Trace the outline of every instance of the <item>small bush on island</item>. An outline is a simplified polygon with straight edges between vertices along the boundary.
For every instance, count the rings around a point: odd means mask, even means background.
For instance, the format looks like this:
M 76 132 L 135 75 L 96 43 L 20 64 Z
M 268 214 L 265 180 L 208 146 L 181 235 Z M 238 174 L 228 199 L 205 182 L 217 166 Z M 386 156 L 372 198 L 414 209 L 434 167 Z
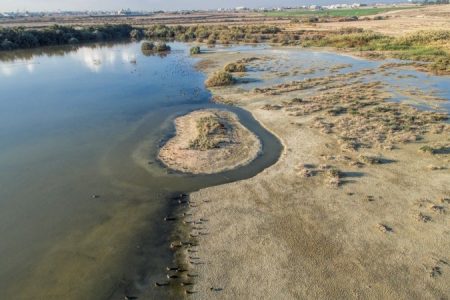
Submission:
M 203 117 L 197 121 L 197 125 L 198 135 L 194 140 L 190 141 L 189 149 L 193 149 L 202 151 L 214 149 L 219 147 L 223 140 L 218 137 L 226 131 L 225 126 L 218 116 L 214 114 L 214 116 Z
M 205 83 L 206 87 L 212 87 L 225 86 L 232 85 L 235 81 L 233 77 L 229 72 L 224 71 L 220 71 L 213 74 L 209 77 Z
M 162 53 L 167 52 L 171 50 L 170 46 L 163 42 L 156 43 L 145 41 L 147 42 L 143 42 L 141 46 L 142 53 L 147 56 L 149 55 L 153 55 L 155 53 Z
M 153 51 L 155 47 L 154 43 L 152 42 L 143 42 L 141 46 L 141 50 L 144 51 Z
M 228 72 L 232 73 L 235 72 L 246 72 L 246 66 L 242 63 L 228 63 L 224 68 L 225 71 Z
M 155 44 L 154 51 L 159 52 L 166 52 L 171 51 L 171 47 L 165 43 L 164 42 L 160 42 Z
M 191 47 L 190 50 L 190 54 L 192 55 L 196 55 L 201 53 L 201 50 L 199 46 L 193 46 L 195 47 Z

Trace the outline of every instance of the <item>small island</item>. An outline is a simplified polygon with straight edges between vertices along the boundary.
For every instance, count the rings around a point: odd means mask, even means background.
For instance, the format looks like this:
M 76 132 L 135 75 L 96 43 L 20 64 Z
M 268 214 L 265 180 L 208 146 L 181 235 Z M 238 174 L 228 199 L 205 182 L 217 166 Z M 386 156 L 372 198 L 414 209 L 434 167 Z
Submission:
M 178 171 L 196 174 L 208 174 L 217 173 L 233 169 L 239 166 L 245 165 L 255 159 L 261 150 L 261 142 L 254 134 L 241 124 L 236 114 L 226 111 L 209 109 L 196 111 L 180 117 L 175 120 L 176 130 L 176 135 L 165 144 L 160 150 L 158 157 L 167 167 Z

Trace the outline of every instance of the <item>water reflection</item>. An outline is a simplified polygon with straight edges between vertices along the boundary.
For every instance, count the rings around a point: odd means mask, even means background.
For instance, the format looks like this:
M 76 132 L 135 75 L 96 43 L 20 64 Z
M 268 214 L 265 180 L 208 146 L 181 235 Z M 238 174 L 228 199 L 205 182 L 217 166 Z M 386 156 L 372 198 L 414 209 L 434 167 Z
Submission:
M 13 62 L 15 63 L 10 63 L 0 64 L 0 74 L 7 77 L 13 76 L 15 73 L 20 72 L 20 69 L 25 69 L 29 72 L 27 73 L 33 73 L 35 70 L 35 66 L 39 63 L 37 62 L 36 62 L 34 58 L 32 58 L 28 60 L 20 60 Z
M 141 49 L 143 55 L 147 57 L 153 56 L 157 56 L 161 58 L 167 57 L 167 55 L 171 52 L 157 52 L 149 50 L 145 50 Z

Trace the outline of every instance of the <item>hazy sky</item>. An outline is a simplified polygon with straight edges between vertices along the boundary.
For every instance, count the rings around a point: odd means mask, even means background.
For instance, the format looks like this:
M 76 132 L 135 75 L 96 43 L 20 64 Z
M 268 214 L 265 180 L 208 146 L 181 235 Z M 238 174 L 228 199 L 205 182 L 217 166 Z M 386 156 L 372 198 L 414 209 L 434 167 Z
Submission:
M 189 9 L 211 9 L 211 8 L 244 6 L 253 7 L 273 7 L 287 5 L 304 5 L 319 4 L 344 3 L 349 3 L 360 2 L 355 0 L 323 0 L 311 1 L 305 0 L 301 1 L 289 0 L 129 0 L 125 1 L 121 0 L 0 0 L 0 11 L 30 10 L 31 11 L 52 11 L 60 9 L 63 10 L 117 10 L 121 8 L 128 8 L 138 10 L 156 10 L 161 9 L 166 10 Z M 393 2 L 392 0 L 376 1 L 379 2 Z M 374 2 L 375 0 L 362 1 L 365 3 Z

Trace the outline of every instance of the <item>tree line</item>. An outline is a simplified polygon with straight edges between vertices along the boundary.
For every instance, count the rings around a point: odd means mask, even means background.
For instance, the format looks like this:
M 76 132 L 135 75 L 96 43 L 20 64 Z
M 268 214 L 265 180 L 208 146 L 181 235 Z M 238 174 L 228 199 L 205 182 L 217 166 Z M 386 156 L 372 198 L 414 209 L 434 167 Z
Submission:
M 56 25 L 43 29 L 31 29 L 23 27 L 5 28 L 0 28 L 0 50 L 4 50 L 27 49 L 45 46 L 63 45 L 90 42 L 118 40 L 130 37 L 130 33 L 133 29 L 131 25 L 101 25 L 85 27 L 77 27 Z
M 83 27 L 76 27 L 55 25 L 44 29 L 32 29 L 24 27 L 4 28 L 0 28 L 0 50 L 6 50 L 27 49 L 48 46 L 74 44 L 93 42 L 109 41 L 123 39 L 132 39 L 139 40 L 145 38 L 149 39 L 208 42 L 208 44 L 223 43 L 240 42 L 255 43 L 268 40 L 280 35 L 281 29 L 274 26 L 183 26 L 175 26 L 155 25 L 144 28 L 134 28 L 130 25 L 102 25 Z

